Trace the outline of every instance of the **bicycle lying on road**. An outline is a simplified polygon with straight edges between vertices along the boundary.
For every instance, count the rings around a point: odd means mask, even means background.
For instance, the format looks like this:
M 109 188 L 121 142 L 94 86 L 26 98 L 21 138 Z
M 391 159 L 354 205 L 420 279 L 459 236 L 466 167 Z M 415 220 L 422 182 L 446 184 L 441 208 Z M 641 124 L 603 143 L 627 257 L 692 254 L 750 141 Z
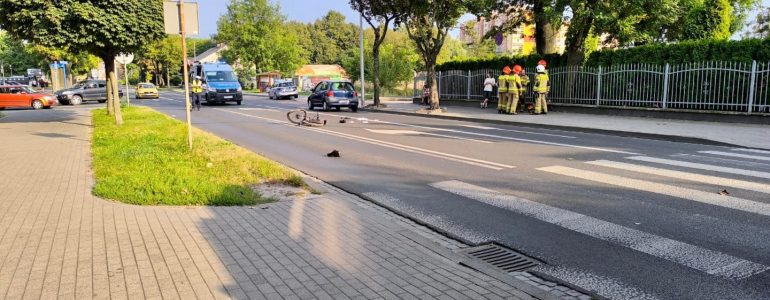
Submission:
M 319 113 L 312 114 L 308 115 L 307 111 L 302 109 L 295 109 L 297 110 L 292 110 L 287 113 L 287 117 L 290 122 L 295 124 L 299 126 L 322 126 L 326 125 L 326 120 L 321 120 Z

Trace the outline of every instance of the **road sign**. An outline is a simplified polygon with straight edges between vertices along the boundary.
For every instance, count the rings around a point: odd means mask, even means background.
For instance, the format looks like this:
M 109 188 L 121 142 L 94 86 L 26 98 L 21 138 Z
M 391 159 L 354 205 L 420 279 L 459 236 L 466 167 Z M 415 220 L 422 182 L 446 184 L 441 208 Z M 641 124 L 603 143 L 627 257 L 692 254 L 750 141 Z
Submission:
M 133 61 L 134 57 L 134 55 L 132 54 L 121 54 L 117 56 L 116 55 L 115 59 L 117 62 L 124 65 L 129 64 Z
M 164 1 L 164 22 L 165 32 L 168 34 L 180 34 L 181 30 L 179 16 L 179 1 Z M 185 1 L 184 8 L 185 20 L 185 30 L 188 35 L 199 35 L 198 3 Z

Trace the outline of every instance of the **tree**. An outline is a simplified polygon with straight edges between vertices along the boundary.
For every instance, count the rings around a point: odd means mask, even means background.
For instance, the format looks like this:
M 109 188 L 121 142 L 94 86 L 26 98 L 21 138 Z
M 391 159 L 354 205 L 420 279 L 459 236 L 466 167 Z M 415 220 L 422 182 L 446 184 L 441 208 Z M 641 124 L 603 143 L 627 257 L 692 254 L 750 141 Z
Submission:
M 416 51 L 412 42 L 405 33 L 398 31 L 391 31 L 381 46 L 380 59 L 379 81 L 380 85 L 383 90 L 392 90 L 401 83 L 411 80 L 417 67 L 419 56 Z M 360 53 L 359 49 L 351 48 L 346 53 L 342 61 L 342 66 L 346 70 L 353 81 L 360 80 Z M 366 77 L 374 77 L 373 67 L 374 61 L 372 44 L 374 40 L 374 29 L 369 29 L 365 31 L 365 50 L 364 48 L 365 74 Z
M 38 53 L 34 51 L 32 47 L 23 42 L 9 36 L 5 33 L 0 31 L 0 62 L 3 66 L 3 70 L 6 75 L 10 75 L 10 69 L 14 70 L 16 74 L 23 72 L 30 68 L 43 68 L 46 64 L 44 61 L 45 58 Z
M 137 62 L 147 72 L 151 73 L 156 80 L 156 84 L 170 86 L 170 73 L 179 70 L 182 66 L 182 62 L 179 58 L 179 54 L 182 52 L 181 45 L 181 37 L 177 35 L 167 35 L 166 37 L 148 44 L 141 50 L 137 58 Z
M 116 76 L 114 72 L 114 59 L 117 54 L 136 52 L 144 45 L 162 37 L 163 31 L 162 1 L 148 0 L 141 1 L 135 0 L 88 1 L 81 0 L 35 1 L 0 0 L 0 26 L 13 36 L 40 45 L 71 50 L 75 52 L 85 51 L 103 59 L 108 76 L 108 114 L 114 114 L 117 124 L 122 124 Z
M 404 13 L 403 17 L 406 30 L 411 39 L 414 41 L 426 69 L 428 81 L 431 87 L 430 106 L 431 109 L 440 109 L 437 89 L 436 66 L 438 57 L 451 28 L 455 26 L 461 15 L 466 12 L 468 3 L 462 0 L 424 0 L 422 1 L 410 1 L 402 6 Z
M 256 76 L 255 72 L 279 70 L 285 74 L 289 74 L 295 71 L 297 67 L 304 62 L 304 55 L 301 48 L 295 46 L 299 41 L 296 34 L 283 26 L 285 17 L 281 15 L 279 6 L 270 3 L 266 0 L 231 0 L 227 14 L 221 17 L 218 23 L 218 33 L 214 40 L 229 46 L 222 55 L 228 60 L 242 66 L 238 69 L 240 76 L 250 78 Z
M 380 107 L 380 49 L 388 33 L 391 22 L 398 20 L 401 16 L 400 6 L 402 5 L 401 0 L 350 0 L 350 4 L 352 8 L 360 13 L 373 30 L 374 36 L 372 43 L 373 73 L 374 107 Z
M 315 22 L 314 27 L 316 36 L 313 40 L 317 42 L 319 47 L 316 48 L 316 58 L 317 63 L 326 64 L 340 64 L 343 53 L 348 49 L 358 44 L 359 29 L 357 25 L 345 22 L 345 16 L 338 12 L 333 10 L 328 12 L 325 16 Z

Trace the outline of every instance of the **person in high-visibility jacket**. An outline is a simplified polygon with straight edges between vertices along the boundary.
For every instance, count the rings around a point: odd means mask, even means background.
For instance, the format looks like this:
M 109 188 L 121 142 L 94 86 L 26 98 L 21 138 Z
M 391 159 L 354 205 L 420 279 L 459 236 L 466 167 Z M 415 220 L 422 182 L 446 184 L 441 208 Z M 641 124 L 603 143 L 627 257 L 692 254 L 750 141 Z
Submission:
M 190 109 L 196 108 L 199 112 L 200 111 L 201 103 L 201 98 L 203 90 L 203 85 L 200 76 L 196 76 L 193 80 L 191 84 L 192 99 L 192 104 Z
M 550 90 L 550 81 L 546 69 L 544 65 L 538 65 L 536 69 L 538 74 L 537 74 L 534 88 L 536 93 L 535 108 L 534 114 L 547 114 L 548 109 L 547 106 L 546 96 Z
M 511 71 L 510 67 L 506 66 L 503 70 L 503 74 L 499 76 L 498 81 L 498 114 L 504 113 L 507 107 L 508 102 L 509 98 L 509 79 Z
M 518 114 L 516 111 L 522 90 L 522 84 L 520 75 L 522 71 L 522 66 L 516 65 L 513 69 L 514 75 L 510 76 L 508 80 L 509 85 L 508 94 L 508 105 L 505 110 L 505 114 Z
M 520 75 L 521 79 L 521 82 L 522 88 L 520 92 L 520 99 L 518 107 L 514 107 L 514 110 L 516 110 L 520 112 L 523 112 L 526 105 L 526 94 L 528 90 L 528 88 L 530 84 L 530 79 L 525 70 L 523 68 Z

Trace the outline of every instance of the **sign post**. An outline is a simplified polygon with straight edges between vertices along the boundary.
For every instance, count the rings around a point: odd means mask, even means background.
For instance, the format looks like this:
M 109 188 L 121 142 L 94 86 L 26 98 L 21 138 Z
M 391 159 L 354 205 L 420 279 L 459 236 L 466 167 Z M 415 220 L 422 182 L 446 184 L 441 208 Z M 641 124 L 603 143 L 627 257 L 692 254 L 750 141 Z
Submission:
M 198 8 L 197 3 L 190 3 L 187 7 L 184 0 L 177 1 L 168 1 L 164 2 L 164 22 L 166 34 L 181 34 L 182 49 L 183 75 L 185 104 L 186 110 L 186 118 L 188 130 L 188 146 L 191 151 L 193 146 L 191 122 L 191 108 L 189 88 L 189 75 L 187 54 L 186 35 L 189 30 L 193 35 L 198 34 Z M 190 20 L 185 18 L 190 16 Z
M 124 72 L 125 76 L 124 77 L 126 88 L 126 93 L 125 91 L 127 107 L 130 107 L 130 102 L 129 81 L 127 67 L 133 60 L 135 55 L 131 54 L 121 54 L 116 57 L 116 61 L 124 65 Z

